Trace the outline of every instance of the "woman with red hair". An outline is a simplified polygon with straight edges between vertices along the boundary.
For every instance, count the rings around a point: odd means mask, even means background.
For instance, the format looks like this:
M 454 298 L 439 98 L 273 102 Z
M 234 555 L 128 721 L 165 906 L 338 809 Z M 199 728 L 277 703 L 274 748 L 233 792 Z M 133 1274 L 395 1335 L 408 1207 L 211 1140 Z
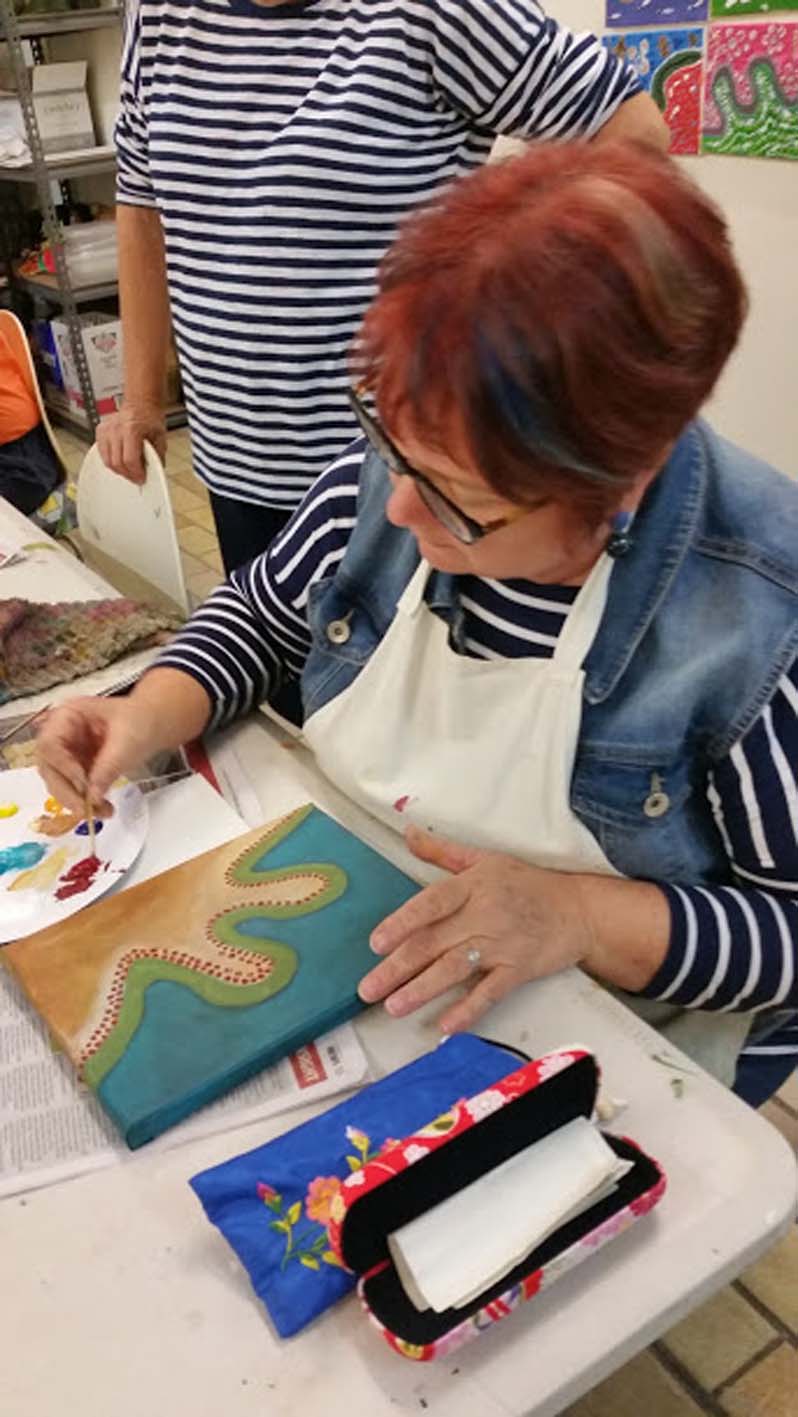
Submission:
M 300 676 L 307 738 L 326 774 L 368 810 L 402 830 L 430 884 L 374 932 L 373 949 L 385 958 L 361 983 L 361 996 L 401 1016 L 457 984 L 465 989 L 440 1019 L 445 1031 L 465 1028 L 515 986 L 578 963 L 755 1103 L 791 1068 L 798 1048 L 798 906 L 798 488 L 695 420 L 740 334 L 746 299 L 721 214 L 671 162 L 628 145 L 543 145 L 464 179 L 408 223 L 382 265 L 379 290 L 354 349 L 352 404 L 365 436 L 322 476 L 274 546 L 210 597 L 126 701 L 79 700 L 52 714 L 40 737 L 40 763 L 50 791 L 78 809 L 86 786 L 99 806 L 111 781 L 137 759 L 214 727 L 277 692 L 284 675 Z

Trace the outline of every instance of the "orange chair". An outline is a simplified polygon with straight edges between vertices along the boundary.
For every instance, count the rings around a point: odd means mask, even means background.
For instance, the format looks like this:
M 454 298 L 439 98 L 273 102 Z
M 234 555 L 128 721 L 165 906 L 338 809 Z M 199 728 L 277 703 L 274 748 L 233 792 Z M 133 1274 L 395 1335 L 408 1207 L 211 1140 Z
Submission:
M 37 405 L 41 421 L 61 471 L 59 479 L 59 485 L 67 480 L 68 470 L 48 417 L 33 364 L 29 343 L 22 324 L 14 314 L 7 310 L 0 310 L 0 338 L 6 346 L 17 368 L 23 384 Z

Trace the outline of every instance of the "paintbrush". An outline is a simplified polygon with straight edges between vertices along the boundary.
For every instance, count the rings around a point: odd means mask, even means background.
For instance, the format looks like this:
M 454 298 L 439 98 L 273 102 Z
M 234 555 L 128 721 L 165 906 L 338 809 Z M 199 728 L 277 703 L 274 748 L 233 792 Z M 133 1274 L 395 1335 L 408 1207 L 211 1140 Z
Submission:
M 96 858 L 96 838 L 94 812 L 89 791 L 86 789 L 85 798 L 85 814 L 88 831 L 88 837 L 90 849 L 90 855 Z

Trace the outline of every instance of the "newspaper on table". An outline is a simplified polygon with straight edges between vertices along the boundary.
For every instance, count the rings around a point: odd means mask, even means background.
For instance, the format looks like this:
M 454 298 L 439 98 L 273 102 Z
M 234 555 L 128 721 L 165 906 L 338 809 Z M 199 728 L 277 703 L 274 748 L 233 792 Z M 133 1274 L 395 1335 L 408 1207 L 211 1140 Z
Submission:
M 0 1197 L 36 1189 L 118 1162 L 131 1154 L 92 1093 L 79 1083 L 70 1062 L 55 1050 L 44 1025 L 12 977 L 0 967 Z M 346 1023 L 243 1084 L 146 1146 L 149 1154 L 313 1103 L 360 1084 L 366 1075 L 367 1062 L 353 1026 Z

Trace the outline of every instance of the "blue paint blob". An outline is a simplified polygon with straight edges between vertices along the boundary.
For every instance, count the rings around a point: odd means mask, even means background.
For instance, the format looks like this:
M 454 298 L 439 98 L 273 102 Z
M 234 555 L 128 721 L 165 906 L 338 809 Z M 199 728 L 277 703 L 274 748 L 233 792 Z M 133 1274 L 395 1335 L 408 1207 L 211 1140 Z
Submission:
M 89 826 L 88 821 L 82 821 L 75 829 L 76 834 L 83 836 L 88 836 L 89 832 Z M 94 826 L 95 834 L 99 834 L 103 830 L 104 822 L 100 819 L 94 819 Z
M 47 853 L 48 847 L 37 842 L 27 842 L 0 850 L 0 874 L 11 871 L 18 871 L 31 868 L 37 865 Z

